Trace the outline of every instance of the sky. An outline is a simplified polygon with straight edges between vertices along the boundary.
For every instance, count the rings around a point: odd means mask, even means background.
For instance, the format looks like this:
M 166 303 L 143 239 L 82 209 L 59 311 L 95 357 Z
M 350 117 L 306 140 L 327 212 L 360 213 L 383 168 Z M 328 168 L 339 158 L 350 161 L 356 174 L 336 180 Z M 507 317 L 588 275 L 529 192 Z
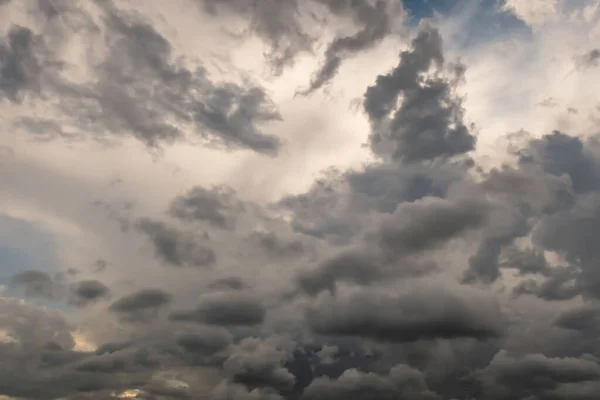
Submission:
M 600 97 L 600 0 L 0 0 L 0 400 L 208 399 L 213 400 L 592 400 L 600 392 Z

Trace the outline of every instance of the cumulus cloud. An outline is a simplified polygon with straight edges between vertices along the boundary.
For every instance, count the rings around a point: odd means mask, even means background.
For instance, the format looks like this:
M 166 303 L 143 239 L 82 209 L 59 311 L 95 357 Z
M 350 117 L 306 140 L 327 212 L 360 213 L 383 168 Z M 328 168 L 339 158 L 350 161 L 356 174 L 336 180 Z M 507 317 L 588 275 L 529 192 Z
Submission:
M 314 330 L 319 334 L 338 336 L 355 336 L 390 342 L 411 342 L 420 340 L 464 338 L 488 339 L 501 335 L 503 318 L 498 308 L 484 298 L 464 299 L 435 288 L 424 288 L 420 290 L 396 295 L 366 291 L 325 300 L 309 310 L 308 320 Z

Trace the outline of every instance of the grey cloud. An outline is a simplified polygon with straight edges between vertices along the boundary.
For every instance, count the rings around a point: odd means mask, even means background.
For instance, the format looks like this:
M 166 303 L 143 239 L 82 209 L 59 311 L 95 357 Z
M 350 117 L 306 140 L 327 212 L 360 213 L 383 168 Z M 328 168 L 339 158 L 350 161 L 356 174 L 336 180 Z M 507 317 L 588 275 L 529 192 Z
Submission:
M 579 295 L 581 290 L 577 281 L 579 273 L 577 270 L 571 267 L 558 267 L 552 269 L 545 273 L 546 277 L 540 282 L 532 279 L 520 282 L 514 289 L 513 292 L 516 296 L 523 295 L 533 295 L 541 299 L 549 301 L 558 301 L 571 299 Z
M 398 295 L 382 294 L 375 291 L 364 291 L 348 296 L 330 299 L 309 309 L 307 316 L 309 324 L 316 333 L 332 336 L 347 336 L 368 338 L 385 342 L 401 343 L 435 339 L 474 338 L 483 340 L 502 336 L 504 320 L 497 306 L 480 298 L 462 298 L 458 295 L 430 288 L 426 290 L 414 291 Z
M 444 158 L 462 154 L 474 149 L 476 140 L 463 120 L 463 109 L 461 101 L 453 92 L 452 81 L 439 75 L 423 77 L 433 65 L 442 68 L 444 61 L 441 36 L 437 30 L 425 25 L 411 43 L 411 49 L 401 52 L 399 65 L 387 74 L 378 76 L 375 85 L 369 87 L 364 96 L 364 108 L 370 120 L 372 131 L 369 140 L 372 150 L 378 155 L 411 162 Z M 400 97 L 400 105 L 396 106 Z
M 246 386 L 226 381 L 223 381 L 215 387 L 212 393 L 211 400 L 283 400 L 284 398 L 278 394 L 276 390 L 269 388 L 260 388 L 248 389 Z
M 34 270 L 27 270 L 13 276 L 11 280 L 11 285 L 23 288 L 26 296 L 46 298 L 49 299 L 60 299 L 64 294 L 62 286 L 56 282 L 54 280 L 50 275 L 42 271 Z
M 0 367 L 0 393 L 17 398 L 48 400 L 69 396 L 79 392 L 101 391 L 105 389 L 117 390 L 126 388 L 136 384 L 134 377 L 100 374 L 75 370 L 69 366 L 80 362 L 90 354 L 74 351 L 75 341 L 71 333 L 75 329 L 60 312 L 32 306 L 15 299 L 0 298 L 0 329 L 8 333 L 15 343 L 0 342 L 0 356 L 3 361 Z
M 71 293 L 74 298 L 71 301 L 75 303 L 75 304 L 84 305 L 106 297 L 110 292 L 108 287 L 99 281 L 95 280 L 86 280 L 75 283 L 71 289 Z
M 393 213 L 401 202 L 413 202 L 427 196 L 444 197 L 452 183 L 462 180 L 464 172 L 460 166 L 448 164 L 442 166 L 428 165 L 404 165 L 400 168 L 395 164 L 377 163 L 365 166 L 363 170 L 353 170 L 343 173 L 336 171 L 330 171 L 321 179 L 317 180 L 306 193 L 285 197 L 274 207 L 292 215 L 292 227 L 296 232 L 322 239 L 326 239 L 336 244 L 346 243 L 359 234 L 363 227 L 361 217 L 371 212 Z
M 297 0 L 260 0 L 252 2 L 241 0 L 200 0 L 204 8 L 211 15 L 227 14 L 240 15 L 249 20 L 248 29 L 270 45 L 270 51 L 266 56 L 274 68 L 275 74 L 280 74 L 284 67 L 292 64 L 296 56 L 300 53 L 310 51 L 315 39 L 305 29 L 299 21 L 299 4 Z
M 335 37 L 327 47 L 325 53 L 325 60 L 319 69 L 314 73 L 308 88 L 300 92 L 304 94 L 309 94 L 321 88 L 335 77 L 343 60 L 349 56 L 371 48 L 379 43 L 391 33 L 394 14 L 401 13 L 400 3 L 381 1 L 372 2 L 365 0 L 351 1 L 341 0 L 318 0 L 326 5 L 329 11 L 335 15 L 348 16 L 359 26 L 359 30 L 352 35 Z
M 109 265 L 107 261 L 103 259 L 97 259 L 93 264 L 92 268 L 93 272 L 102 272 L 106 270 L 108 266 Z
M 578 57 L 577 60 L 580 65 L 584 67 L 595 67 L 599 65 L 600 59 L 600 50 L 599 48 L 595 48 L 590 50 L 584 54 Z
M 34 270 L 28 270 L 17 274 L 11 278 L 11 284 L 12 286 L 24 289 L 24 294 L 29 297 L 36 297 L 53 300 L 67 300 L 71 303 L 80 306 L 84 306 L 108 295 L 109 291 L 108 287 L 102 283 L 96 280 L 86 280 L 69 283 L 62 274 L 52 277 L 48 274 L 42 271 Z M 70 270 L 66 273 L 72 276 L 75 274 L 69 274 Z
M 501 350 L 494 358 L 488 366 L 479 373 L 486 398 L 498 400 L 521 398 L 527 397 L 545 399 L 565 399 L 578 397 L 559 396 L 555 394 L 569 388 L 568 384 L 578 384 L 583 385 L 587 382 L 600 380 L 600 366 L 594 361 L 584 358 L 550 358 L 540 354 L 529 354 L 522 357 L 513 357 Z
M 233 340 L 228 331 L 224 329 L 208 328 L 202 328 L 202 329 L 182 334 L 177 337 L 176 343 L 186 351 L 195 355 L 210 356 L 218 352 L 224 351 L 228 346 L 232 344 Z
M 365 395 L 371 398 L 384 399 L 431 400 L 440 400 L 439 396 L 428 389 L 424 375 L 419 371 L 405 365 L 397 365 L 384 377 L 371 372 L 362 372 L 355 369 L 349 369 L 336 379 L 325 377 L 315 379 L 304 391 L 301 399 L 312 400 L 325 400 L 344 399 L 353 400 L 364 399 Z
M 246 285 L 242 279 L 237 277 L 224 277 L 226 278 L 221 278 L 214 281 L 209 285 L 209 289 L 222 290 L 240 290 L 246 288 Z
M 423 262 L 407 258 L 399 258 L 395 255 L 392 261 L 375 251 L 358 248 L 344 250 L 339 253 L 320 262 L 316 267 L 299 272 L 295 280 L 296 295 L 302 293 L 313 297 L 324 291 L 335 293 L 340 283 L 351 284 L 361 286 L 367 286 L 388 280 L 413 278 L 431 273 L 436 270 L 436 264 L 429 262 Z
M 576 202 L 576 195 L 595 190 L 595 177 L 598 171 L 593 158 L 584 148 L 584 143 L 579 139 L 556 131 L 539 139 L 530 139 L 524 147 L 515 152 L 519 159 L 518 168 L 506 167 L 500 170 L 494 169 L 485 177 L 482 186 L 485 190 L 506 204 L 505 228 L 491 232 L 485 237 L 477 251 L 469 261 L 469 268 L 465 276 L 465 282 L 494 282 L 500 275 L 500 267 L 524 267 L 513 259 L 503 263 L 500 258 L 507 252 L 512 250 L 515 240 L 525 237 L 536 231 L 543 230 L 547 217 L 567 213 Z M 522 285 L 519 290 L 532 291 Z
M 296 379 L 284 366 L 285 362 L 292 358 L 292 344 L 275 337 L 267 339 L 251 338 L 242 339 L 230 352 L 228 359 L 223 363 L 223 368 L 230 378 L 231 382 L 244 385 L 250 390 L 261 388 L 269 388 L 285 392 L 293 388 Z
M 111 310 L 119 313 L 132 313 L 141 312 L 147 310 L 155 310 L 165 306 L 171 301 L 171 295 L 159 289 L 144 289 L 125 296 L 112 303 L 110 307 Z
M 182 311 L 176 312 L 171 315 L 171 320 L 186 321 L 192 321 L 215 325 L 234 326 L 248 326 L 261 324 L 265 317 L 266 311 L 260 299 L 254 294 L 242 292 L 233 292 L 229 291 L 211 294 L 203 296 L 200 304 L 195 310 L 189 311 Z
M 467 232 L 483 226 L 489 213 L 490 206 L 484 201 L 473 199 L 460 199 L 456 200 L 427 197 L 411 203 L 400 204 L 393 215 L 389 218 L 384 220 L 380 229 L 374 236 L 386 255 L 396 259 L 399 255 L 423 251 L 442 244 Z
M 600 215 L 600 198 L 595 194 L 591 196 L 585 196 L 572 208 L 547 217 L 541 221 L 534 231 L 533 236 L 534 243 L 544 249 L 555 251 L 561 255 L 575 267 L 579 267 L 580 271 L 575 282 L 582 293 L 598 298 L 600 294 L 599 288 L 600 278 L 597 272 L 596 263 L 600 255 L 592 239 L 596 234 L 597 221 Z
M 307 251 L 306 247 L 301 240 L 287 240 L 282 238 L 274 232 L 269 232 L 255 231 L 248 236 L 249 243 L 255 247 L 261 250 L 270 258 L 278 260 L 285 259 L 289 259 L 302 256 Z
M 555 321 L 555 325 L 565 329 L 577 331 L 587 331 L 589 330 L 595 332 L 600 326 L 600 308 L 596 305 L 591 305 L 586 305 L 568 310 L 560 314 Z
M 581 138 L 568 135 L 559 131 L 555 131 L 550 134 L 546 135 L 540 139 L 534 139 L 529 143 L 528 148 L 521 150 L 521 164 L 539 164 L 544 171 L 553 176 L 567 176 L 570 180 L 573 190 L 578 193 L 583 193 L 597 190 L 600 186 L 598 179 L 600 175 L 600 169 L 597 161 L 593 154 L 591 154 L 585 143 Z
M 478 282 L 491 283 L 497 280 L 500 276 L 500 258 L 504 249 L 514 243 L 515 239 L 525 237 L 530 231 L 531 227 L 524 216 L 516 212 L 516 214 L 506 216 L 509 222 L 507 226 L 499 232 L 491 232 L 488 236 L 484 238 L 474 254 L 468 259 L 468 268 L 463 277 L 463 283 L 473 283 Z
M 532 165 L 522 164 L 517 168 L 505 166 L 500 169 L 494 169 L 487 174 L 482 184 L 483 189 L 496 196 L 502 197 L 516 206 L 526 205 L 538 213 L 550 213 L 569 206 L 573 203 L 574 196 L 570 179 L 562 175 L 556 176 L 548 174 L 541 168 Z
M 100 37 L 101 27 L 93 27 L 92 19 L 88 15 L 87 32 L 78 31 L 92 41 L 102 40 L 106 43 L 108 52 L 102 61 L 91 66 L 96 76 L 93 83 L 74 83 L 54 74 L 43 82 L 43 90 L 59 98 L 58 108 L 63 111 L 62 127 L 52 120 L 29 117 L 21 121 L 28 127 L 54 127 L 50 132 L 44 131 L 44 138 L 82 136 L 81 132 L 105 139 L 109 133 L 115 138 L 131 135 L 153 148 L 183 140 L 190 142 L 202 141 L 207 145 L 230 149 L 244 148 L 271 155 L 276 154 L 280 145 L 279 139 L 262 131 L 259 125 L 282 119 L 262 87 L 239 85 L 231 82 L 217 83 L 212 81 L 203 67 L 190 70 L 174 59 L 171 42 L 152 26 L 137 17 L 123 13 L 110 2 L 97 2 L 104 14 L 104 37 Z M 34 81 L 29 76 L 36 66 L 29 59 L 26 35 L 15 31 L 14 43 L 0 51 L 7 60 L 4 64 L 4 91 L 13 95 Z M 67 122 L 78 129 L 72 133 L 63 130 Z M 62 39 L 68 40 L 74 33 L 66 29 Z M 192 131 L 191 136 L 183 133 L 187 131 Z M 48 23 L 60 24 L 59 20 Z M 65 14 L 65 20 L 72 17 Z
M 394 214 L 384 216 L 374 232 L 368 233 L 364 248 L 356 247 L 324 260 L 314 269 L 303 272 L 297 278 L 296 285 L 300 291 L 310 295 L 315 295 L 325 290 L 334 291 L 338 282 L 366 285 L 396 277 L 408 277 L 422 275 L 433 271 L 435 267 L 428 263 L 410 259 L 414 255 L 420 255 L 468 232 L 484 226 L 491 206 L 484 201 L 475 199 L 444 199 L 433 197 L 427 197 L 414 201 L 399 204 Z
M 335 292 L 337 282 L 347 282 L 364 285 L 381 280 L 386 275 L 380 265 L 381 261 L 375 255 L 357 251 L 350 250 L 339 254 L 323 261 L 317 269 L 300 273 L 296 280 L 296 284 L 299 290 L 310 295 L 316 295 L 325 290 Z
M 13 26 L 9 31 L 7 36 L 0 44 L 0 93 L 3 93 L 10 101 L 18 101 L 23 97 L 23 92 L 32 90 L 36 92 L 39 88 L 38 78 L 41 72 L 41 68 L 36 57 L 35 50 L 35 35 L 30 29 L 18 26 Z
M 138 221 L 137 226 L 139 230 L 149 237 L 154 247 L 156 255 L 163 261 L 173 266 L 182 267 L 189 267 L 204 268 L 211 267 L 216 261 L 217 256 L 214 250 L 206 244 L 206 240 L 191 232 L 180 230 L 172 226 L 160 221 L 151 220 L 146 218 Z
M 59 312 L 47 310 L 26 304 L 19 300 L 0 297 L 0 329 L 5 330 L 18 344 L 21 349 L 29 351 L 41 348 L 51 342 L 55 343 L 64 349 L 71 349 L 75 344 L 74 340 L 71 334 L 72 326 Z M 1 347 L 5 350 L 9 347 Z M 2 364 L 8 367 L 8 364 Z
M 193 222 L 194 221 L 204 221 L 214 227 L 231 230 L 235 227 L 237 215 L 244 210 L 244 206 L 242 202 L 237 199 L 235 192 L 231 188 L 223 187 L 214 187 L 210 189 L 206 189 L 201 187 L 194 187 L 185 194 L 177 197 L 172 201 L 169 207 L 169 213 L 170 215 L 183 221 Z
M 311 22 L 322 19 L 325 23 L 328 17 L 341 18 L 350 21 L 357 29 L 355 33 L 343 36 L 337 36 L 327 44 L 322 65 L 313 74 L 308 88 L 300 91 L 301 94 L 309 94 L 321 88 L 334 78 L 345 58 L 375 46 L 392 32 L 393 18 L 402 15 L 403 11 L 400 2 L 375 1 L 317 0 L 302 2 L 295 0 L 274 1 L 270 0 L 261 0 L 250 3 L 242 0 L 228 0 L 222 1 L 202 0 L 203 7 L 210 15 L 234 15 L 241 16 L 249 21 L 248 29 L 259 37 L 269 45 L 270 51 L 266 56 L 273 67 L 275 74 L 279 75 L 285 67 L 293 64 L 297 56 L 304 52 L 311 52 L 319 36 L 302 25 L 303 16 Z M 309 6 L 306 10 L 301 6 Z
M 232 83 L 218 85 L 210 81 L 205 70 L 201 68 L 193 72 L 171 62 L 171 44 L 150 25 L 129 20 L 112 9 L 109 14 L 109 26 L 114 44 L 99 72 L 102 79 L 95 91 L 101 95 L 90 98 L 101 107 L 100 116 L 112 131 L 119 131 L 119 128 L 130 130 L 146 143 L 153 145 L 160 141 L 169 142 L 182 136 L 174 125 L 168 124 L 166 116 L 175 121 L 194 122 L 201 135 L 212 134 L 226 145 L 250 148 L 260 152 L 275 153 L 280 143 L 276 138 L 262 133 L 254 124 L 280 118 L 278 114 L 262 89 L 256 87 L 244 88 Z M 129 91 L 125 92 L 118 83 L 128 85 Z M 92 114 L 94 109 L 88 109 Z

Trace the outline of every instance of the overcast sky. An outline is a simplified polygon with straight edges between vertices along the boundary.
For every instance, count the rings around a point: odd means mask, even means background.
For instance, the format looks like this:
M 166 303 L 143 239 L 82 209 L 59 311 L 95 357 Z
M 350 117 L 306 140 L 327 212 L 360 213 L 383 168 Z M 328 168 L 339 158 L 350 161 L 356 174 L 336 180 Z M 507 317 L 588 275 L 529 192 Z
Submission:
M 600 0 L 0 0 L 0 399 L 54 399 L 363 400 L 593 400 L 600 394 L 600 39 Z

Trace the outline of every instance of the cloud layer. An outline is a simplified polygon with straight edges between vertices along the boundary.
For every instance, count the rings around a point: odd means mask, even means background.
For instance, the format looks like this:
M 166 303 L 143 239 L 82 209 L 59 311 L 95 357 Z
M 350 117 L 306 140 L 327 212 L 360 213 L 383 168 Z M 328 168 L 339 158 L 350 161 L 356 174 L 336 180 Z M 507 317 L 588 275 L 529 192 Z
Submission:
M 598 98 L 600 4 L 596 1 L 455 1 L 450 7 L 395 0 L 225 0 L 129 1 L 0 1 L 0 306 L 0 399 L 104 399 L 325 400 L 332 399 L 489 400 L 528 400 L 595 399 L 600 388 L 600 252 L 596 244 L 600 223 L 600 104 Z

